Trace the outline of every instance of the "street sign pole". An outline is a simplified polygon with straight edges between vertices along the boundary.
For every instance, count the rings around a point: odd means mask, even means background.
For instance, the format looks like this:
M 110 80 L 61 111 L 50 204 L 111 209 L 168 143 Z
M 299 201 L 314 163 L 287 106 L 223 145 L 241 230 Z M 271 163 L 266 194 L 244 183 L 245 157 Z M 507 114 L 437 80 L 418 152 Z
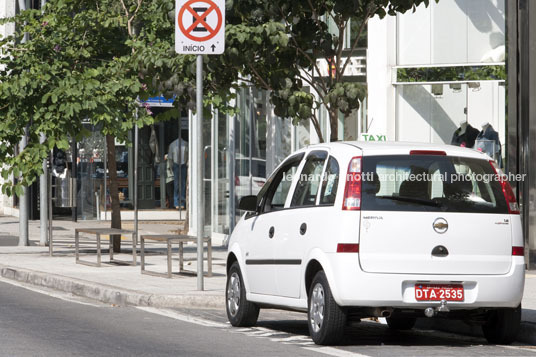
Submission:
M 135 126 L 134 135 L 134 186 L 133 190 L 134 196 L 134 229 L 135 233 L 134 236 L 134 240 L 132 243 L 133 250 L 135 250 L 137 245 L 138 237 L 138 205 L 139 201 L 138 194 L 138 162 L 139 156 L 138 158 L 139 152 L 139 132 L 137 121 Z M 136 107 L 135 117 L 136 121 L 138 120 L 138 110 Z M 105 204 L 106 206 L 106 199 Z
M 203 148 L 203 137 L 202 133 L 203 109 L 203 59 L 202 55 L 197 55 L 196 72 L 196 85 L 197 89 L 196 98 L 197 113 L 196 118 L 197 160 L 196 170 L 197 168 L 197 242 L 197 290 L 204 290 L 203 273 L 203 247 L 204 225 L 204 209 L 203 200 L 204 196 L 203 191 L 203 169 L 204 165 Z
M 197 110 L 195 130 L 192 136 L 196 141 L 196 163 L 195 167 L 196 177 L 195 203 L 197 240 L 197 290 L 203 290 L 203 245 L 205 217 L 203 183 L 204 156 L 203 143 L 203 54 L 211 55 L 222 54 L 224 50 L 225 30 L 225 0 L 176 0 L 175 19 L 175 51 L 180 54 L 196 54 L 196 102 Z

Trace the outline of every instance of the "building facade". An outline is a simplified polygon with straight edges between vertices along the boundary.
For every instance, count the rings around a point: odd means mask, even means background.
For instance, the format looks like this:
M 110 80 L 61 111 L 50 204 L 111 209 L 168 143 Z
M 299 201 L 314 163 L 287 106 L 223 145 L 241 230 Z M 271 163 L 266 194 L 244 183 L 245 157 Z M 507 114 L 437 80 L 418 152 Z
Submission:
M 377 140 L 412 141 L 450 144 L 457 130 L 468 124 L 480 133 L 484 125 L 491 126 L 498 134 L 498 141 L 492 146 L 491 153 L 507 172 L 528 174 L 524 182 L 514 182 L 522 208 L 527 247 L 527 259 L 534 265 L 536 246 L 534 197 L 536 193 L 536 173 L 530 163 L 535 126 L 530 122 L 536 119 L 536 6 L 529 0 L 442 0 L 395 17 L 375 18 L 369 22 L 367 46 L 357 51 L 345 75 L 367 84 L 368 94 L 359 111 L 348 117 L 339 119 L 338 140 Z M 180 120 L 156 124 L 139 130 L 139 219 L 173 220 L 184 219 L 188 208 L 190 233 L 196 234 L 196 185 L 187 185 L 188 207 L 176 209 L 174 201 L 174 184 L 177 178 L 165 156 L 170 153 L 170 144 L 181 138 L 187 145 L 189 158 L 203 156 L 205 161 L 202 194 L 205 211 L 205 232 L 213 237 L 216 244 L 225 242 L 240 216 L 236 206 L 240 197 L 258 192 L 274 168 L 290 153 L 304 146 L 318 142 L 315 131 L 307 121 L 294 127 L 289 120 L 275 116 L 266 92 L 251 88 L 239 90 L 235 102 L 239 114 L 232 116 L 216 112 L 203 122 L 203 136 L 194 136 L 195 113 L 185 112 Z M 105 141 L 98 128 L 88 126 L 93 134 L 76 145 L 76 150 L 68 155 L 77 168 L 76 212 L 80 219 L 110 219 L 109 182 L 106 176 Z M 133 165 L 133 148 L 118 142 L 116 148 L 122 215 L 124 219 L 132 219 Z M 155 114 L 173 105 L 162 98 L 153 98 L 147 104 Z M 0 8 L 0 15 L 14 14 L 16 10 L 15 0 L 2 0 Z M 330 138 L 327 112 L 321 108 L 319 117 L 324 137 Z M 3 197 L 4 213 L 16 214 L 13 199 Z M 196 182 L 198 178 L 186 158 L 188 182 Z M 55 214 L 69 213 L 74 202 L 67 202 L 62 209 L 59 203 Z M 330 66 L 326 59 L 318 59 L 318 67 L 328 75 Z M 196 153 L 197 140 L 203 140 L 203 153 Z M 0 30 L 9 34 L 9 25 L 4 25 Z M 485 145 L 485 141 L 469 146 Z
M 452 144 L 456 131 L 462 126 L 469 125 L 481 132 L 490 125 L 498 134 L 499 141 L 488 153 L 498 161 L 506 172 L 523 175 L 522 180 L 511 182 L 516 191 L 521 208 L 526 244 L 525 252 L 528 266 L 536 268 L 536 216 L 534 204 L 536 195 L 536 170 L 530 161 L 536 148 L 534 143 L 536 106 L 536 3 L 524 0 L 442 0 L 437 3 L 431 1 L 429 7 L 420 6 L 414 11 L 381 20 L 375 18 L 369 22 L 368 71 L 368 130 L 373 134 L 384 134 L 388 140 Z M 474 149 L 485 149 L 487 142 L 472 144 Z
M 533 161 L 536 157 L 536 2 L 528 0 L 507 0 L 508 56 L 507 62 L 508 70 L 508 127 L 508 154 L 507 167 L 509 171 L 527 175 L 526 179 L 517 185 L 517 193 L 522 209 L 523 226 L 526 242 L 526 256 L 531 269 L 536 269 L 536 166 Z

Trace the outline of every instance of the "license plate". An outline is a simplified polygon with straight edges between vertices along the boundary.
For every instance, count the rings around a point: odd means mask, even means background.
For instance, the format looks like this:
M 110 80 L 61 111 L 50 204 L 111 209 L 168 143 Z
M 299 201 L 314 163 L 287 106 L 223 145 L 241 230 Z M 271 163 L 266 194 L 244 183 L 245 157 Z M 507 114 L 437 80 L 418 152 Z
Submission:
M 464 301 L 464 290 L 462 285 L 446 284 L 415 284 L 415 297 L 417 301 L 439 301 L 443 300 L 450 301 Z

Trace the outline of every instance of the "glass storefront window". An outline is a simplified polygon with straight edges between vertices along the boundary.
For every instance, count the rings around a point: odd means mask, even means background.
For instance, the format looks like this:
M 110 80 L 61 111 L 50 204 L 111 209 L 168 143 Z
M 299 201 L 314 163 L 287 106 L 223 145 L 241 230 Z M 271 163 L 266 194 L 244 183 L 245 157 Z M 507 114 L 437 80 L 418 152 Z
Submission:
M 84 139 L 78 144 L 77 173 L 77 209 L 78 217 L 83 220 L 87 220 L 96 219 L 99 212 L 104 209 L 105 202 L 103 198 L 108 196 L 104 194 L 104 172 L 106 147 L 105 144 L 105 138 L 100 131 L 100 129 L 90 125 L 84 125 L 92 134 Z
M 237 136 L 235 138 L 235 171 L 233 177 L 235 188 L 235 207 L 238 207 L 238 201 L 243 197 L 247 195 L 256 195 L 263 186 L 266 181 L 267 173 L 266 169 L 267 157 L 267 99 L 266 92 L 253 88 L 245 88 L 240 90 L 238 97 L 239 114 L 235 118 L 235 132 Z M 237 210 L 237 221 L 241 212 Z
M 403 141 L 412 141 L 432 143 L 451 144 L 454 134 L 463 123 L 470 125 L 478 132 L 482 132 L 484 124 L 490 124 L 498 134 L 502 153 L 505 153 L 505 86 L 501 81 L 484 81 L 476 83 L 463 83 L 457 82 L 442 84 L 410 84 L 397 86 L 397 121 L 396 140 Z M 473 146 L 475 138 L 472 138 L 471 142 Z

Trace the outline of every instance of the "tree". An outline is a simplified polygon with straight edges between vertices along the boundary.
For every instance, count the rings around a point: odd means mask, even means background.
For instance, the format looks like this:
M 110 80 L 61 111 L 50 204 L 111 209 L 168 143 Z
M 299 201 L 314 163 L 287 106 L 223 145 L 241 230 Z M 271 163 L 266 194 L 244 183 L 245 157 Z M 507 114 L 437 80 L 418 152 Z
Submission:
M 276 116 L 292 118 L 294 124 L 304 120 L 311 120 L 320 141 L 324 141 L 319 118 L 319 107 L 324 106 L 329 114 L 330 126 L 330 141 L 338 141 L 338 120 L 340 114 L 347 116 L 359 107 L 366 94 L 366 88 L 362 84 L 348 81 L 344 74 L 366 30 L 367 22 L 376 15 L 381 18 L 414 9 L 422 3 L 429 5 L 429 0 L 299 0 L 295 1 L 275 0 L 266 1 L 236 0 L 227 13 L 226 48 L 224 55 L 211 57 L 208 66 L 211 71 L 215 88 L 222 83 L 227 86 L 229 77 L 237 77 L 260 88 L 270 91 L 270 97 Z M 318 63 L 319 58 L 326 58 L 330 66 L 330 75 L 323 75 Z
M 234 110 L 228 106 L 229 100 L 235 96 L 230 89 L 250 85 L 269 91 L 275 114 L 284 118 L 291 118 L 294 124 L 310 119 L 320 140 L 324 141 L 319 118 L 319 108 L 324 106 L 329 114 L 331 141 L 338 140 L 338 115 L 348 116 L 359 107 L 366 94 L 366 87 L 362 84 L 348 81 L 344 74 L 356 49 L 363 43 L 367 23 L 374 16 L 382 17 L 416 9 L 421 4 L 429 5 L 429 0 L 310 0 L 284 1 L 235 0 L 227 2 L 226 13 L 226 49 L 222 56 L 205 56 L 205 104 L 228 112 Z M 190 109 L 194 109 L 195 69 L 195 56 L 177 56 L 174 50 L 174 8 L 170 1 L 155 1 L 151 6 L 151 10 L 161 15 L 152 18 L 155 22 L 145 23 L 132 45 L 136 50 L 134 61 L 139 68 L 145 84 L 168 97 L 181 96 L 180 102 L 187 103 Z M 326 58 L 331 67 L 329 71 L 322 71 L 317 60 Z M 331 75 L 320 75 L 331 71 Z M 168 115 L 178 115 L 169 111 Z
M 92 124 L 102 126 L 102 133 L 107 136 L 112 205 L 112 227 L 120 228 L 119 202 L 116 179 L 114 139 L 127 140 L 127 134 L 137 122 L 140 127 L 153 121 L 147 110 L 140 109 L 138 100 L 156 94 L 176 98 L 174 110 L 161 115 L 159 119 L 177 118 L 182 108 L 194 109 L 195 105 L 195 56 L 178 56 L 174 51 L 174 0 L 50 0 L 42 10 L 29 10 L 3 22 L 14 22 L 17 30 L 14 35 L 1 40 L 2 52 L 0 59 L 0 126 L 0 159 L 4 164 L 2 174 L 5 179 L 11 174 L 21 179 L 14 185 L 6 184 L 1 188 L 6 194 L 20 193 L 22 186 L 34 182 L 41 173 L 41 163 L 53 147 L 67 149 L 69 137 L 79 140 L 87 134 L 80 120 L 87 117 Z M 337 140 L 338 114 L 348 115 L 357 108 L 366 94 L 365 86 L 346 81 L 344 73 L 370 18 L 409 10 L 430 0 L 324 0 L 270 1 L 237 0 L 228 2 L 226 38 L 226 52 L 220 56 L 205 56 L 205 104 L 230 112 L 229 99 L 233 97 L 232 88 L 252 84 L 270 92 L 270 99 L 278 116 L 292 119 L 294 124 L 310 119 L 320 139 L 324 140 L 317 111 L 322 105 L 327 108 L 330 118 L 331 140 Z M 322 76 L 316 60 L 321 58 L 329 59 L 335 70 L 332 75 Z M 14 149 L 26 129 L 29 133 L 27 147 L 17 155 Z M 350 46 L 345 50 L 349 27 L 353 28 Z M 47 141 L 39 143 L 39 133 L 45 133 Z M 23 35 L 28 34 L 28 41 L 21 43 Z
M 121 228 L 115 154 L 115 138 L 126 141 L 128 132 L 136 123 L 140 126 L 150 123 L 152 119 L 145 110 L 139 110 L 139 104 L 136 99 L 144 90 L 137 71 L 131 66 L 130 57 L 133 49 L 126 44 L 133 33 L 133 25 L 143 0 L 124 0 L 120 2 L 109 0 L 50 0 L 42 10 L 26 10 L 15 17 L 2 21 L 15 23 L 16 33 L 0 41 L 2 51 L 0 77 L 0 140 L 3 144 L 0 148 L 0 161 L 4 163 L 2 174 L 5 180 L 10 174 L 21 179 L 14 185 L 4 184 L 2 190 L 7 194 L 20 193 L 23 185 L 30 185 L 42 172 L 41 162 L 54 147 L 68 149 L 70 137 L 78 141 L 88 134 L 81 121 L 86 118 L 94 125 L 100 126 L 108 144 L 108 155 L 112 209 L 112 228 Z M 17 155 L 14 149 L 26 129 L 28 133 L 28 146 Z M 114 251 L 120 248 L 120 239 L 114 239 Z M 47 140 L 40 144 L 39 133 L 45 133 Z M 23 44 L 21 40 L 26 33 L 29 39 Z
M 356 49 L 363 43 L 367 23 L 374 16 L 382 17 L 413 10 L 422 3 L 429 6 L 429 0 L 299 0 L 295 1 L 275 0 L 266 1 L 250 0 L 235 0 L 226 4 L 226 49 L 222 56 L 205 56 L 205 83 L 206 103 L 225 111 L 233 110 L 226 105 L 233 96 L 232 88 L 250 85 L 269 91 L 275 114 L 284 118 L 291 118 L 294 124 L 310 119 L 320 140 L 324 141 L 319 118 L 319 108 L 324 106 L 329 114 L 330 128 L 330 142 L 338 140 L 338 115 L 348 116 L 359 107 L 366 94 L 366 87 L 362 84 L 349 81 L 344 74 Z M 194 90 L 195 61 L 193 56 L 177 56 L 174 51 L 173 32 L 175 12 L 170 3 L 162 2 L 153 6 L 161 15 L 157 22 L 143 28 L 132 47 L 137 48 L 136 60 L 146 84 L 169 97 L 178 95 L 193 108 L 193 94 L 185 92 Z M 319 66 L 318 59 L 327 59 L 331 68 L 323 72 Z

